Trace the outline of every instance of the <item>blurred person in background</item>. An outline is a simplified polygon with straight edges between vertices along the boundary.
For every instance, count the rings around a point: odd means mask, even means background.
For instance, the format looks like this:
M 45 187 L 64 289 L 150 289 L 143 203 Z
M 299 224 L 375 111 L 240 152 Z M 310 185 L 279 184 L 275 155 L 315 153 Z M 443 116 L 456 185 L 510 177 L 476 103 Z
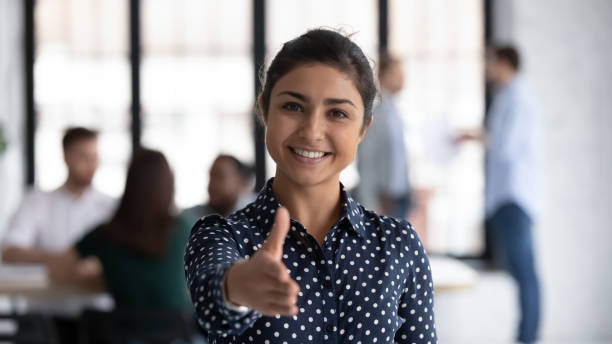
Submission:
M 173 216 L 174 204 L 174 178 L 168 162 L 162 153 L 147 149 L 140 149 L 134 153 L 128 169 L 125 190 L 118 207 L 110 221 L 96 227 L 77 242 L 74 247 L 58 255 L 57 259 L 64 262 L 62 271 L 52 274 L 59 277 L 61 282 L 70 281 L 70 274 L 75 272 L 72 268 L 79 259 L 94 256 L 101 262 L 105 284 L 118 307 L 171 310 L 189 313 L 191 308 L 183 275 L 183 255 L 189 232 L 183 229 L 188 226 L 181 222 L 180 218 Z
M 518 284 L 521 317 L 518 332 L 518 340 L 523 343 L 531 343 L 536 340 L 540 319 L 540 288 L 535 265 L 532 231 L 533 223 L 537 214 L 539 175 L 539 150 L 538 137 L 541 133 L 538 129 L 539 114 L 534 100 L 523 79 L 519 74 L 520 58 L 518 51 L 514 47 L 508 45 L 491 47 L 486 56 L 486 76 L 494 91 L 492 102 L 487 114 L 486 133 L 468 132 L 458 135 L 457 141 L 477 140 L 485 145 L 486 153 L 485 177 L 486 181 L 485 205 L 487 230 L 492 240 L 493 256 L 497 262 L 509 272 Z
M 214 161 L 210 169 L 209 176 L 208 192 L 209 198 L 208 203 L 194 206 L 183 211 L 180 215 L 189 223 L 190 227 L 201 217 L 215 213 L 226 216 L 249 203 L 254 199 L 254 195 L 249 192 L 253 175 L 252 169 L 233 156 L 229 155 L 219 155 Z
M 380 103 L 375 107 L 372 124 L 359 147 L 357 157 L 357 165 L 360 177 L 360 181 L 356 189 L 356 197 L 365 207 L 376 210 L 380 213 L 398 218 L 406 218 L 411 206 L 411 201 L 407 153 L 404 140 L 404 127 L 400 112 L 394 101 L 394 96 L 403 88 L 404 76 L 401 60 L 383 53 L 379 63 Z
M 27 193 L 10 224 L 3 241 L 2 261 L 8 263 L 43 263 L 50 267 L 62 264 L 54 259 L 56 254 L 69 248 L 90 229 L 102 222 L 107 221 L 116 205 L 115 200 L 92 188 L 92 181 L 98 166 L 97 132 L 81 127 L 73 127 L 66 130 L 62 141 L 64 157 L 68 174 L 66 181 L 58 189 L 48 192 L 33 190 Z M 85 277 L 99 275 L 99 267 L 94 260 L 86 260 L 81 263 L 79 271 Z

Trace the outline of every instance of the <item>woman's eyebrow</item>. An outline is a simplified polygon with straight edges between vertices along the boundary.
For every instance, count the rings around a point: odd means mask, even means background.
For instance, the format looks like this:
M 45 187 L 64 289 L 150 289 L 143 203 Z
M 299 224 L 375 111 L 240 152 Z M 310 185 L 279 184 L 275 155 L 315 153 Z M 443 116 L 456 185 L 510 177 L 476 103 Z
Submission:
M 356 107 L 354 103 L 348 99 L 342 98 L 328 98 L 324 100 L 324 104 L 327 105 L 344 104 L 348 104 L 354 107 Z M 290 91 L 283 91 L 279 93 L 278 92 L 277 96 L 286 95 L 296 98 L 304 102 L 309 102 L 310 98 L 302 94 L 296 92 Z
M 309 97 L 299 93 L 291 91 L 283 91 L 279 93 L 278 92 L 277 96 L 286 95 L 296 98 L 302 101 L 307 102 L 310 100 Z
M 339 98 L 328 98 L 324 100 L 324 104 L 327 105 L 344 104 L 348 104 L 356 108 L 355 104 L 351 101 L 349 99 Z

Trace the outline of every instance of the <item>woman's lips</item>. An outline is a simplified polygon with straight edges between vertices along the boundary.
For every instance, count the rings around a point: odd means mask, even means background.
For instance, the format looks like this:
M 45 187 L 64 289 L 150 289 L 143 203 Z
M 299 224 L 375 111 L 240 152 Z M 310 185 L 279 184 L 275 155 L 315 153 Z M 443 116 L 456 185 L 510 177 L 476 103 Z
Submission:
M 311 164 L 315 164 L 320 162 L 326 159 L 332 153 L 321 151 L 309 150 L 298 148 L 293 147 L 289 147 L 293 157 L 297 160 L 301 162 Z

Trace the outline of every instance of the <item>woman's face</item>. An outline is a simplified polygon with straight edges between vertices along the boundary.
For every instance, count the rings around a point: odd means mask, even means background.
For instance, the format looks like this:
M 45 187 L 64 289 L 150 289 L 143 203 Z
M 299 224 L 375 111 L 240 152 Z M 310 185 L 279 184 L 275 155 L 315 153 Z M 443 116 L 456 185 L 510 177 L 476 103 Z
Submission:
M 339 178 L 339 174 L 353 159 L 359 143 L 364 136 L 363 123 L 364 106 L 359 93 L 349 76 L 332 67 L 322 64 L 301 65 L 278 80 L 271 92 L 268 112 L 266 118 L 266 147 L 277 165 L 277 177 L 281 175 L 300 185 L 308 186 Z

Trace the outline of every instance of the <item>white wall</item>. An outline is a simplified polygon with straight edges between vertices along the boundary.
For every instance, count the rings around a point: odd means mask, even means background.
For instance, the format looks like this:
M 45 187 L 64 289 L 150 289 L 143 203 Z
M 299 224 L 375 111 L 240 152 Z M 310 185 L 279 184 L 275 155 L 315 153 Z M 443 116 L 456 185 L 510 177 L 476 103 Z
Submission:
M 521 50 L 524 60 L 524 75 L 539 100 L 545 120 L 546 164 L 544 172 L 546 184 L 542 217 L 534 230 L 538 264 L 543 290 L 542 343 L 570 344 L 612 343 L 612 223 L 612 0 L 494 0 L 494 36 L 497 41 L 513 43 Z M 512 343 L 517 323 L 516 288 L 511 280 L 498 274 L 484 273 L 475 288 L 466 291 L 439 293 L 436 297 L 436 312 L 441 343 Z
M 546 124 L 547 164 L 545 169 L 546 185 L 544 212 L 536 231 L 537 251 L 543 287 L 543 338 L 550 342 L 612 342 L 612 255 L 612 0 L 512 0 L 496 0 L 494 4 L 494 35 L 497 39 L 515 43 L 523 53 L 525 75 L 540 100 Z
M 0 124 L 3 128 L 8 140 L 8 146 L 6 151 L 0 155 L 0 240 L 8 220 L 19 202 L 23 191 L 25 170 L 24 166 L 24 95 L 23 72 L 23 30 L 22 23 L 23 13 L 21 0 L 0 0 Z

